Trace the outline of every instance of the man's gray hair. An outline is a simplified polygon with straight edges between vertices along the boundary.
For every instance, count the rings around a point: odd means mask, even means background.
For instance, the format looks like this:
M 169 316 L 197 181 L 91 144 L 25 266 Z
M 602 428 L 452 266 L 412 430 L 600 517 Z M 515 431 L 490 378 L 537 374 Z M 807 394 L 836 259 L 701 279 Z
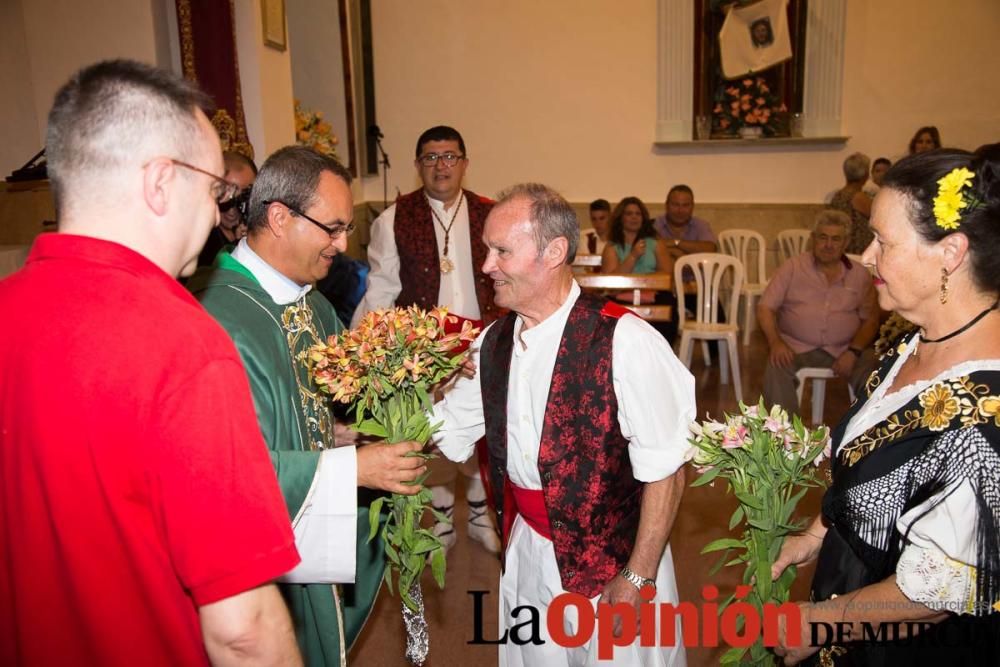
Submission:
M 68 199 L 78 194 L 103 194 L 121 178 L 119 171 L 140 165 L 158 155 L 190 162 L 202 145 L 196 109 L 211 109 L 211 100 L 193 84 L 167 71 L 131 60 L 109 60 L 81 69 L 58 91 L 48 118 L 46 141 L 47 169 L 58 211 L 63 211 Z
M 870 160 L 868 156 L 859 152 L 850 155 L 844 160 L 843 167 L 843 172 L 847 181 L 860 181 L 864 180 L 868 177 L 870 164 Z
M 252 188 L 248 206 L 247 219 L 248 233 L 267 226 L 267 202 L 279 201 L 302 213 L 313 205 L 321 174 L 327 170 L 350 186 L 352 178 L 350 172 L 336 159 L 319 153 L 309 147 L 294 145 L 279 149 L 268 158 L 261 167 Z
M 576 214 L 571 205 L 557 192 L 548 186 L 538 183 L 523 183 L 512 186 L 499 194 L 496 208 L 516 200 L 525 199 L 530 202 L 529 217 L 533 225 L 536 247 L 540 255 L 551 241 L 560 237 L 566 238 L 568 243 L 566 263 L 571 264 L 575 259 L 579 238 L 579 225 Z
M 843 227 L 845 231 L 845 235 L 850 235 L 853 226 L 852 221 L 849 215 L 842 211 L 831 209 L 824 209 L 817 214 L 814 221 L 813 232 L 815 233 L 823 226 L 839 226 Z

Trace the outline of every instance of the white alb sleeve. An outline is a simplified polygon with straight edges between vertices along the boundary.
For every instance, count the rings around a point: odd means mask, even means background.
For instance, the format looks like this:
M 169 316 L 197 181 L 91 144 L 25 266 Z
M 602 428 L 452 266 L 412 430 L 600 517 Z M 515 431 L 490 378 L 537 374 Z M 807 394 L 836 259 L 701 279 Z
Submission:
M 324 450 L 321 454 L 312 486 L 293 524 L 295 543 L 302 560 L 294 569 L 279 579 L 283 583 L 315 584 L 354 583 L 356 572 L 357 519 L 357 465 L 356 448 L 351 445 Z

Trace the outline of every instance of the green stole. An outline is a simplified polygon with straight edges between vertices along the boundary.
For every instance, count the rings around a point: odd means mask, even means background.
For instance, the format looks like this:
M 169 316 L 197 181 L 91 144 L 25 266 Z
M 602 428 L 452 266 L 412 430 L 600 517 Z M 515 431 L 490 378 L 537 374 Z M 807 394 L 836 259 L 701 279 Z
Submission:
M 221 252 L 213 266 L 198 273 L 189 281 L 189 289 L 232 338 L 241 357 L 248 376 L 258 418 L 292 521 L 298 516 L 312 486 L 322 449 L 333 446 L 333 420 L 327 396 L 318 393 L 299 354 L 310 346 L 344 329 L 330 303 L 314 289 L 293 304 L 277 305 L 248 270 L 227 252 Z M 346 654 L 368 618 L 381 584 L 385 558 L 380 538 L 367 543 L 369 523 L 367 506 L 359 506 L 357 519 L 356 580 L 354 585 L 302 584 L 279 584 L 290 610 L 306 666 L 346 665 Z

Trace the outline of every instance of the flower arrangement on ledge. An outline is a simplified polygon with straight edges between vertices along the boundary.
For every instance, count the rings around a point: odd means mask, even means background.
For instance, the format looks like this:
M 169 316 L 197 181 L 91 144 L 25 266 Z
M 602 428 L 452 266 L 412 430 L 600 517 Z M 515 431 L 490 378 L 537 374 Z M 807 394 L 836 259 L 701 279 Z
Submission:
M 717 92 L 712 114 L 712 135 L 753 134 L 759 136 L 771 137 L 787 134 L 787 108 L 773 92 L 763 77 L 749 75 L 741 79 L 733 81 Z
M 321 154 L 338 159 L 336 148 L 339 141 L 333 133 L 331 124 L 323 120 L 323 112 L 302 109 L 300 100 L 295 99 L 294 105 L 296 140 L 298 144 L 309 147 Z

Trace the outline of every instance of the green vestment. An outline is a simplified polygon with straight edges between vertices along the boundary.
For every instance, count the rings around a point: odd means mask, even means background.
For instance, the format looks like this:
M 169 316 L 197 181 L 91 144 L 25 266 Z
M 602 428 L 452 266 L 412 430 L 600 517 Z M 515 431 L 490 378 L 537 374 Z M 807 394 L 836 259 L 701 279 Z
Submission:
M 213 267 L 194 276 L 188 286 L 199 301 L 231 336 L 246 368 L 259 421 L 291 519 L 295 522 L 310 491 L 322 450 L 333 446 L 333 419 L 326 396 L 316 391 L 304 361 L 298 358 L 299 352 L 343 329 L 330 302 L 314 290 L 293 304 L 277 305 L 246 268 L 224 251 Z M 297 636 L 307 667 L 346 665 L 346 653 L 366 621 L 380 587 L 384 566 L 384 550 L 379 538 L 368 544 L 369 521 L 367 507 L 358 507 L 356 584 L 344 586 L 324 584 L 280 584 L 295 624 Z

